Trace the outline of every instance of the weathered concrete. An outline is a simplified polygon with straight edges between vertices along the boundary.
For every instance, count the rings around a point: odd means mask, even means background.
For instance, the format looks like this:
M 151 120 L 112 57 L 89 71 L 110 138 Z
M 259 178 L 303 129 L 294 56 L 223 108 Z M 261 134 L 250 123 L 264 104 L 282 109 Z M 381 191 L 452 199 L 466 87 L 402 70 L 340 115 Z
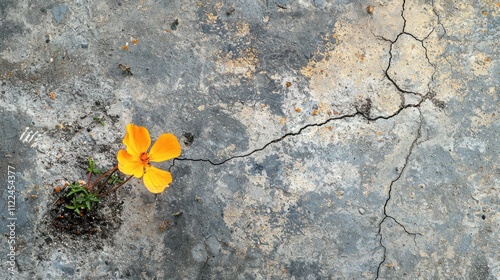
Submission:
M 11 279 L 453 279 L 500 279 L 499 120 L 499 4 L 491 1 L 471 3 L 452 1 L 290 1 L 286 0 L 248 1 L 57 1 L 1 1 L 0 6 L 0 147 L 2 184 L 8 184 L 7 166 L 15 167 L 17 197 L 16 212 L 16 273 Z M 104 167 L 112 167 L 128 122 L 148 127 L 153 138 L 170 131 L 179 137 L 184 151 L 179 159 L 159 165 L 170 170 L 175 181 L 160 195 L 151 195 L 137 179 L 118 191 L 113 198 L 124 203 L 114 217 L 119 228 L 104 236 L 87 238 L 54 233 L 46 214 L 52 206 L 54 186 L 86 177 L 82 168 L 88 156 Z M 2 276 L 8 278 L 8 189 L 2 188 L 1 264 Z M 128 65 L 133 75 L 126 75 L 117 65 Z M 104 127 L 93 119 L 96 115 L 105 121 Z

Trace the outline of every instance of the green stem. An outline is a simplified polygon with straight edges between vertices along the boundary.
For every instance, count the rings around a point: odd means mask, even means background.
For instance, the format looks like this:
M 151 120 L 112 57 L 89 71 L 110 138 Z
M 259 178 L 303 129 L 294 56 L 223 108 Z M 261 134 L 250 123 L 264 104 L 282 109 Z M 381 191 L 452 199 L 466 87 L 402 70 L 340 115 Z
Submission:
M 132 174 L 131 176 L 127 178 L 124 182 L 108 191 L 102 194 L 99 194 L 98 197 L 103 197 L 107 195 L 112 192 L 116 191 L 117 189 L 121 187 L 130 180 L 133 176 Z

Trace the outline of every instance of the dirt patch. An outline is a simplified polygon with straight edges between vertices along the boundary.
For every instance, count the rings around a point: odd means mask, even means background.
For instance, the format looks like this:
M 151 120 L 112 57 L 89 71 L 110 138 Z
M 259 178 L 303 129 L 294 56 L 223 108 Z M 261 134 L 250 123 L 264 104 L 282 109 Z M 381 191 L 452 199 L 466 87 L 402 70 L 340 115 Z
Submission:
M 117 197 L 116 193 L 112 193 L 102 198 L 92 206 L 91 210 L 82 209 L 79 215 L 73 209 L 69 209 L 65 206 L 71 205 L 71 198 L 66 196 L 70 192 L 70 188 L 66 188 L 58 193 L 54 193 L 52 198 L 54 202 L 49 209 L 44 218 L 47 232 L 50 236 L 56 239 L 65 239 L 69 236 L 72 239 L 91 239 L 97 242 L 105 240 L 111 240 L 120 227 L 122 223 L 121 215 L 124 202 Z
M 97 235 L 102 238 L 107 238 L 111 232 L 119 228 L 122 221 L 120 217 L 123 203 L 118 201 L 115 194 L 101 199 L 91 210 L 81 210 L 81 215 L 77 214 L 74 210 L 66 208 L 66 206 L 71 204 L 71 199 L 65 195 L 69 192 L 68 188 L 63 194 L 56 198 L 56 202 L 50 211 L 49 219 L 51 217 L 51 222 L 57 231 L 68 233 L 75 235 Z

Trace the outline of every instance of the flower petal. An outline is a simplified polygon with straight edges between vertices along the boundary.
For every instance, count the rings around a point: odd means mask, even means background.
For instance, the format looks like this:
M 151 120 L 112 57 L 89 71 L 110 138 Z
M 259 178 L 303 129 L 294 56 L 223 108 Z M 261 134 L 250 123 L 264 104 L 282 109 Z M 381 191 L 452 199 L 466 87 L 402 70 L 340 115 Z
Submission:
M 153 145 L 149 153 L 149 160 L 153 162 L 159 162 L 171 159 L 178 157 L 181 153 L 181 147 L 177 138 L 172 134 L 162 134 L 156 141 Z
M 151 144 L 150 136 L 148 131 L 145 127 L 137 126 L 133 124 L 128 124 L 126 128 L 126 132 L 125 136 L 123 140 L 123 144 L 126 145 L 126 149 L 129 154 L 138 158 L 139 158 L 141 154 L 146 152 Z
M 143 180 L 146 187 L 151 193 L 159 193 L 163 192 L 168 185 L 172 182 L 172 177 L 170 173 L 152 166 L 146 167 L 146 172 L 144 175 Z
M 118 169 L 123 173 L 127 175 L 133 175 L 137 178 L 141 178 L 144 174 L 144 165 L 140 159 L 129 154 L 127 151 L 122 149 L 118 152 L 117 156 L 118 164 Z

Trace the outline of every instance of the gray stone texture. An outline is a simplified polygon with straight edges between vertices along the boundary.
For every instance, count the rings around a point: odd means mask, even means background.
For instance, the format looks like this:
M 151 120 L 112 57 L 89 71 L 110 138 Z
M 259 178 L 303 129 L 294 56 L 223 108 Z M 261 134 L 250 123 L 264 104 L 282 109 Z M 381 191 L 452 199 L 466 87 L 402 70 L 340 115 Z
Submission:
M 0 178 L 5 186 L 8 166 L 16 167 L 16 273 L 11 279 L 500 279 L 500 209 L 499 78 L 500 3 L 492 1 L 415 0 L 347 1 L 242 0 L 234 1 L 21 1 L 0 1 Z M 54 201 L 53 187 L 85 178 L 84 167 L 88 156 L 104 167 L 114 167 L 127 123 L 147 126 L 153 139 L 168 131 L 179 137 L 183 150 L 179 159 L 158 165 L 171 171 L 174 181 L 163 194 L 153 195 L 135 178 L 112 197 L 123 204 L 116 217 L 121 227 L 106 237 L 89 238 L 55 234 L 46 215 Z M 0 240 L 1 278 L 9 279 L 8 268 L 7 188 L 2 187 Z M 119 64 L 130 66 L 131 76 L 117 68 Z M 94 121 L 95 115 L 105 120 L 104 126 Z M 24 139 L 27 131 L 36 137 Z

